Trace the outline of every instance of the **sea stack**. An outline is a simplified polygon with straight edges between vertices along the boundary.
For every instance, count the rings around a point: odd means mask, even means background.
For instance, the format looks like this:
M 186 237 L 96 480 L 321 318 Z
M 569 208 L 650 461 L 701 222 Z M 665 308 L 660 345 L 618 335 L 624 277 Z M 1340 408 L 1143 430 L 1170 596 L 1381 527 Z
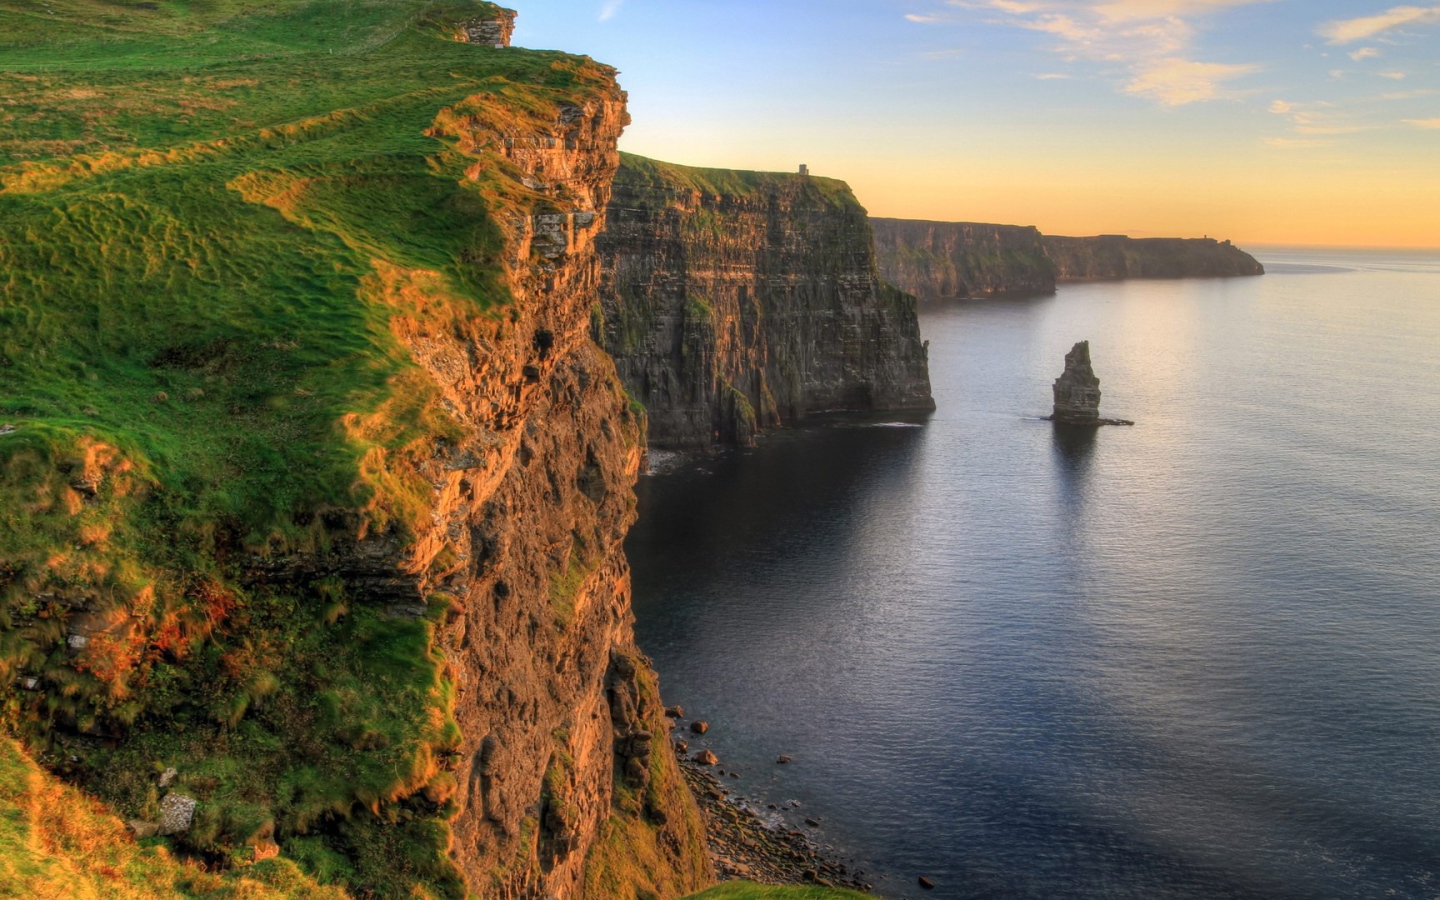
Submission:
M 1053 384 L 1054 402 L 1052 421 L 1063 424 L 1090 425 L 1102 424 L 1099 414 L 1101 394 L 1099 387 L 1100 382 L 1092 367 L 1088 341 L 1079 341 L 1066 356 L 1064 373 Z

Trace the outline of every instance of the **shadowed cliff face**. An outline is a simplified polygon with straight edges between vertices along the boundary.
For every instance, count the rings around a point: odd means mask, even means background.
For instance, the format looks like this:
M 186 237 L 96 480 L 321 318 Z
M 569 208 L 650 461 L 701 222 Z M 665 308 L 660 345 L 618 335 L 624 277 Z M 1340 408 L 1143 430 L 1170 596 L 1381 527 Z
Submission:
M 872 218 L 879 271 L 886 280 L 926 301 L 1013 295 L 1022 296 L 1054 293 L 1057 283 L 1134 278 L 1232 277 L 1265 274 L 1257 260 L 1225 240 L 1164 238 L 1134 239 L 1119 234 L 1084 237 L 1047 236 L 1030 226 L 935 222 Z
M 1229 242 L 1210 239 L 1149 238 L 1135 239 L 1120 235 L 1102 235 L 1093 237 L 1073 237 L 1047 236 L 1043 238 L 1046 251 L 1053 263 L 1058 281 L 1100 280 L 1134 278 L 1165 278 L 1254 276 L 1264 274 L 1263 266 L 1252 257 Z
M 747 444 L 758 430 L 828 410 L 933 410 L 924 345 L 920 341 L 914 299 L 882 283 L 877 276 L 866 215 L 843 182 L 802 176 L 693 169 L 625 156 L 599 244 L 603 261 L 602 308 L 595 324 L 629 391 L 648 411 L 652 447 L 701 448 L 716 442 Z
M 1025 296 L 1055 292 L 1055 266 L 1046 254 L 1044 239 L 1035 227 L 872 218 L 877 258 L 882 278 L 925 300 L 957 299 L 1009 295 Z

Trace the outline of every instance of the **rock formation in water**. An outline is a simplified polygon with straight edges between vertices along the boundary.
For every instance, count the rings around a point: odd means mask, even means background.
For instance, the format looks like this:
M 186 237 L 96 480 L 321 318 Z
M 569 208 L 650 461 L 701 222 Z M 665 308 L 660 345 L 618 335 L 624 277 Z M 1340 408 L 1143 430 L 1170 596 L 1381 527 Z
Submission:
M 630 393 L 648 412 L 652 447 L 699 448 L 718 443 L 748 444 L 758 430 L 798 420 L 816 411 L 933 410 L 924 343 L 920 340 L 914 298 L 883 283 L 877 276 L 866 213 L 843 182 L 813 176 L 695 169 L 624 155 L 599 245 L 604 271 L 596 333 L 611 354 Z
M 1100 382 L 1093 369 L 1088 341 L 1080 341 L 1066 354 L 1064 371 L 1053 383 L 1053 412 L 1049 420 L 1062 425 L 1096 426 L 1109 425 L 1134 425 L 1132 421 L 1100 418 L 1099 411 L 1101 397 Z
M 1092 424 L 1098 422 L 1101 396 L 1100 382 L 1092 367 L 1088 341 L 1080 341 L 1066 354 L 1064 371 L 1053 383 L 1054 404 L 1052 420 L 1064 424 Z
M 1046 253 L 1044 238 L 1035 227 L 871 218 L 880 273 L 885 280 L 925 300 L 947 300 L 1012 295 L 1019 296 L 1055 293 L 1055 267 Z
M 1165 238 L 1133 239 L 1119 234 L 1090 237 L 1048 237 L 1032 227 L 872 218 L 881 277 L 925 301 L 1002 296 L 1040 295 L 1054 293 L 1057 283 L 1102 279 L 1261 276 L 1264 266 L 1226 240 Z

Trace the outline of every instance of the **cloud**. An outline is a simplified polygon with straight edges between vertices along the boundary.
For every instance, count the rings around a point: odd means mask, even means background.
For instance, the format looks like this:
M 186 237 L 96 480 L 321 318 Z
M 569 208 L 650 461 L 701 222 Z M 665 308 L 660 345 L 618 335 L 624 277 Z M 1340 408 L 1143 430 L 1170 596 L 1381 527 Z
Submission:
M 619 11 L 625 0 L 606 0 L 602 7 L 598 17 L 598 21 L 605 22 L 613 18 Z
M 1397 6 L 1377 15 L 1344 20 L 1334 20 L 1321 25 L 1317 32 L 1328 39 L 1331 44 L 1346 44 L 1366 39 L 1384 32 L 1410 25 L 1422 25 L 1440 22 L 1440 4 L 1433 6 Z
M 1217 99 L 1221 94 L 1221 83 L 1258 72 L 1261 67 L 1253 65 L 1233 65 L 1199 62 L 1183 59 L 1174 58 L 1156 61 L 1139 70 L 1123 90 L 1129 94 L 1156 99 L 1170 107 L 1201 101 Z
M 1049 73 L 1039 73 L 1033 76 L 1039 80 L 1070 80 L 1073 76 L 1063 73 L 1047 72 Z
M 1424 129 L 1440 129 L 1440 117 L 1425 119 L 1404 119 L 1403 123 Z
M 934 24 L 946 21 L 945 17 L 933 15 L 905 14 L 904 18 L 910 22 L 924 24 Z
M 1368 58 L 1372 58 L 1380 56 L 1381 52 L 1378 48 L 1370 47 L 1364 47 L 1352 52 L 1348 54 L 1351 60 L 1358 62 Z
M 1281 100 L 1274 100 L 1269 108 L 1269 112 L 1279 115 L 1289 115 L 1295 108 L 1294 104 Z
M 1404 80 L 1406 76 L 1405 72 L 1393 71 L 1385 72 L 1375 73 L 1381 77 L 1393 80 Z
M 1119 90 L 1128 95 L 1151 99 L 1169 107 L 1233 96 L 1226 88 L 1228 82 L 1259 72 L 1260 65 L 1213 62 L 1194 59 L 1193 48 L 1200 19 L 1225 10 L 1274 0 L 946 0 L 950 7 L 989 12 L 992 22 L 1048 35 L 1056 39 L 1053 49 L 1068 62 L 1097 62 L 1119 77 Z

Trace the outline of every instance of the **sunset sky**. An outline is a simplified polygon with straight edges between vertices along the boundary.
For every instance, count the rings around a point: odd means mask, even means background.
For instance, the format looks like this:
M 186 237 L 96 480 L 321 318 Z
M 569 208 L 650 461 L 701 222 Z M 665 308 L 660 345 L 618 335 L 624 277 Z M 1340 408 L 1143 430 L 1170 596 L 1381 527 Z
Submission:
M 805 161 L 814 172 L 848 180 L 873 215 L 1037 225 L 1050 234 L 1212 235 L 1242 242 L 1440 247 L 1440 4 L 1399 5 L 1363 0 L 672 0 L 514 0 L 521 13 L 516 45 L 582 52 L 619 67 L 635 121 L 621 146 L 633 152 L 690 165 L 787 170 Z

